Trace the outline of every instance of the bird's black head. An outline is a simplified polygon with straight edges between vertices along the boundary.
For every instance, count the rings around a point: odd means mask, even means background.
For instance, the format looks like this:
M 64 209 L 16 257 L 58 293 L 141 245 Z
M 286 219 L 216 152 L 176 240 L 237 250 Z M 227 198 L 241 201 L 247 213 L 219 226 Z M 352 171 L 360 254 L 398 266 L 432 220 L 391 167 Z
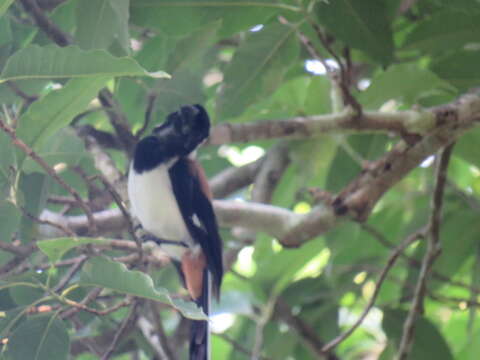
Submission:
M 141 140 L 137 145 L 134 156 L 134 169 L 140 172 L 154 168 L 157 165 L 177 156 L 182 157 L 187 156 L 192 152 L 209 136 L 210 126 L 210 121 L 206 110 L 199 104 L 182 106 L 179 110 L 168 115 L 166 121 L 154 128 L 151 135 Z
M 168 115 L 166 121 L 153 129 L 153 135 L 159 138 L 159 140 L 167 142 L 179 156 L 185 156 L 192 152 L 208 137 L 210 128 L 210 121 L 206 111 L 200 104 L 183 106 L 179 110 Z

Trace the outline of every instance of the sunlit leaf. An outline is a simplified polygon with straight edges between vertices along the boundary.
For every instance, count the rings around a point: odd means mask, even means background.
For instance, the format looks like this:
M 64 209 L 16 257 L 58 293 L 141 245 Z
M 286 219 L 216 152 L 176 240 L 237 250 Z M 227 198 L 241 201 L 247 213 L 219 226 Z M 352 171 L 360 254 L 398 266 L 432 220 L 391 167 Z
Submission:
M 6 12 L 9 7 L 14 1 L 15 0 L 0 0 L 0 16 L 1 16 Z

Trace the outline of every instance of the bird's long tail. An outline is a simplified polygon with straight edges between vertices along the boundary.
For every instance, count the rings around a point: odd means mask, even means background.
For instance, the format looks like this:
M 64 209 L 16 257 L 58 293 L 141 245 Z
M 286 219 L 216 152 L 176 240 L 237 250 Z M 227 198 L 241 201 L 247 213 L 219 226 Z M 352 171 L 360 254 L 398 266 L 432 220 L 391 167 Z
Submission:
M 208 321 L 203 321 L 193 320 L 191 325 L 189 355 L 189 360 L 210 360 L 210 338 Z M 211 280 L 209 271 L 205 268 L 203 276 L 202 295 L 197 299 L 195 301 L 199 307 L 201 307 L 204 313 L 209 317 L 210 311 L 211 287 Z

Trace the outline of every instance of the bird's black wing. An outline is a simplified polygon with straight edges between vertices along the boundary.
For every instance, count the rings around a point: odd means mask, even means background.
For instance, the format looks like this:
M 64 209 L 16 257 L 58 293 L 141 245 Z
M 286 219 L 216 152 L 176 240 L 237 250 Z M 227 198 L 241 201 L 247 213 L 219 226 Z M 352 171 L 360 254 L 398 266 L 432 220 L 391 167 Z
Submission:
M 218 293 L 223 275 L 222 244 L 218 230 L 218 226 L 211 202 L 203 190 L 198 177 L 194 172 L 190 164 L 190 160 L 182 158 L 170 168 L 169 173 L 172 186 L 179 208 L 188 230 L 194 241 L 198 242 L 202 249 L 207 259 L 207 266 L 213 277 L 213 288 L 214 292 L 218 297 Z

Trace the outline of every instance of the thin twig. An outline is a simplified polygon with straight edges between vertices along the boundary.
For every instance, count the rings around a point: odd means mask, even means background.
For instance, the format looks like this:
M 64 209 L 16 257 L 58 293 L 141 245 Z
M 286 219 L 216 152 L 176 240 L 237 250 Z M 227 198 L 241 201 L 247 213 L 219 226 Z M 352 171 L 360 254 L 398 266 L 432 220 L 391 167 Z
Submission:
M 99 310 L 92 308 L 89 307 L 83 304 L 73 301 L 69 299 L 64 299 L 64 302 L 70 306 L 71 306 L 80 310 L 88 312 L 94 314 L 98 316 L 104 316 L 116 311 L 123 307 L 129 306 L 132 302 L 132 298 L 127 297 L 127 298 L 108 308 L 103 310 Z
M 56 293 L 57 293 L 61 291 L 67 286 L 70 281 L 75 275 L 82 267 L 85 262 L 88 258 L 86 255 L 82 255 L 74 259 L 76 259 L 76 260 L 68 270 L 67 272 L 57 284 L 52 291 Z
M 114 352 L 118 342 L 122 336 L 132 330 L 136 322 L 137 310 L 141 303 L 140 299 L 134 299 L 132 304 L 128 315 L 123 321 L 118 330 L 115 334 L 114 338 L 106 352 L 105 352 L 101 358 L 101 360 L 107 360 L 111 357 Z
M 144 122 L 141 128 L 136 132 L 135 137 L 137 140 L 141 138 L 144 133 L 148 128 L 151 121 L 152 115 L 158 95 L 158 94 L 153 92 L 148 94 L 147 101 L 147 106 L 145 112 Z
M 113 186 L 103 175 L 98 175 L 98 177 L 104 186 L 110 194 L 114 200 L 121 212 L 123 216 L 127 222 L 127 228 L 129 233 L 134 241 L 141 246 L 141 243 L 137 237 L 134 228 L 133 221 L 123 202 L 121 197 Z
M 75 237 L 76 235 L 73 231 L 66 227 L 61 224 L 56 223 L 52 221 L 41 219 L 35 216 L 29 212 L 23 207 L 21 206 L 20 208 L 23 214 L 30 219 L 35 222 L 39 224 L 52 226 L 60 230 L 66 234 L 68 236 Z M 78 204 L 78 203 L 75 199 L 71 199 L 76 203 L 74 204 Z
M 87 204 L 83 200 L 77 191 L 72 187 L 65 182 L 62 178 L 58 176 L 54 169 L 46 163 L 44 159 L 40 157 L 37 153 L 20 139 L 15 135 L 15 130 L 5 123 L 0 120 L 0 127 L 6 134 L 10 136 L 13 144 L 23 151 L 26 155 L 30 157 L 40 165 L 56 182 L 73 196 L 80 206 L 85 213 L 87 217 L 89 225 L 89 231 L 91 234 L 95 234 L 97 230 L 93 216 L 91 211 Z
M 429 224 L 429 236 L 426 253 L 422 260 L 422 264 L 418 278 L 410 310 L 404 323 L 402 335 L 397 355 L 395 360 L 404 360 L 408 358 L 413 342 L 415 327 L 415 322 L 423 307 L 423 300 L 425 296 L 428 277 L 433 263 L 440 253 L 440 239 L 439 234 L 443 201 L 443 196 L 447 175 L 447 171 L 450 158 L 454 145 L 450 144 L 441 153 L 440 159 L 436 171 L 436 181 L 434 193 L 432 199 L 432 211 Z
M 32 251 L 32 249 L 33 248 L 20 245 L 20 244 L 16 245 L 6 241 L 0 240 L 0 250 L 14 254 L 14 255 L 22 257 L 30 255 Z
M 177 357 L 174 352 L 173 352 L 167 337 L 159 314 L 159 310 L 157 306 L 158 303 L 154 301 L 149 301 L 151 313 L 152 313 L 153 322 L 155 327 L 155 332 L 158 337 L 159 343 L 163 351 L 163 357 L 167 360 L 177 360 Z
M 317 34 L 317 36 L 326 50 L 329 52 L 338 64 L 340 69 L 340 78 L 337 82 L 342 92 L 343 97 L 345 105 L 350 105 L 355 111 L 357 119 L 361 118 L 363 111 L 362 107 L 356 99 L 351 93 L 349 89 L 350 83 L 349 76 L 349 70 L 344 68 L 345 66 L 340 58 L 333 49 L 324 35 L 318 24 L 312 20 L 307 15 L 307 19 L 310 25 L 314 30 Z
M 102 292 L 103 288 L 95 288 L 89 292 L 80 303 L 77 304 L 85 305 L 96 299 L 100 294 Z M 78 307 L 74 307 L 65 311 L 61 314 L 61 318 L 66 319 L 71 317 L 83 309 Z
M 26 103 L 28 105 L 37 100 L 39 96 L 33 95 L 29 95 L 22 90 L 18 86 L 15 82 L 11 81 L 7 81 L 6 84 L 12 91 L 14 94 L 22 98 Z
M 408 237 L 399 245 L 393 250 L 388 259 L 386 264 L 382 270 L 376 283 L 375 289 L 365 308 L 359 317 L 355 322 L 348 330 L 325 345 L 322 349 L 323 352 L 328 352 L 347 338 L 360 326 L 373 306 L 382 287 L 383 283 L 396 261 L 406 248 L 420 238 L 424 236 L 423 230 L 419 230 Z
M 221 338 L 230 344 L 236 350 L 251 357 L 251 351 L 235 340 L 227 335 L 228 334 L 220 333 L 222 334 L 217 334 L 215 335 Z M 272 360 L 271 358 L 261 355 L 259 359 L 262 360 Z
M 278 297 L 275 312 L 275 316 L 287 323 L 291 328 L 295 330 L 298 335 L 307 346 L 315 357 L 316 358 L 320 358 L 328 360 L 339 360 L 339 358 L 333 351 L 323 352 L 322 349 L 325 343 L 317 336 L 317 331 L 299 316 L 294 315 L 291 308 L 287 302 L 281 298 Z

